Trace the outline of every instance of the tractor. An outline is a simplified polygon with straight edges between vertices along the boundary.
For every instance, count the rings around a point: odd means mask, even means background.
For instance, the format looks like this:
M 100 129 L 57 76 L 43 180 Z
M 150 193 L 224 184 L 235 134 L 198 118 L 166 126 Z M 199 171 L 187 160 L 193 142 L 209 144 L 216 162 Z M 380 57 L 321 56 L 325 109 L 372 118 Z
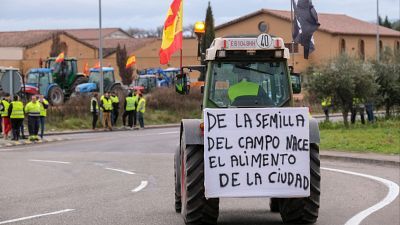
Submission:
M 54 82 L 54 78 L 52 69 L 46 68 L 38 68 L 34 69 L 30 69 L 27 75 L 25 87 L 25 93 L 28 99 L 32 95 L 40 94 L 45 96 L 48 100 L 50 104 L 55 106 L 63 104 L 64 100 L 64 92 L 58 84 Z M 30 90 L 37 90 L 36 94 Z
M 90 71 L 89 78 L 87 83 L 80 84 L 76 86 L 75 91 L 76 94 L 87 94 L 95 92 L 99 92 L 100 72 L 100 68 L 91 68 Z M 114 72 L 114 68 L 110 67 L 103 67 L 104 83 L 104 91 L 107 92 L 116 92 L 116 93 L 121 100 L 125 95 L 124 90 L 122 87 L 121 83 L 116 82 Z
M 147 74 L 145 75 L 139 75 L 137 79 L 132 82 L 134 83 L 130 85 L 129 88 L 131 90 L 139 92 L 146 94 L 150 92 L 155 88 L 157 87 L 157 76 L 153 74 Z
M 65 98 L 68 99 L 74 91 L 76 87 L 80 84 L 88 82 L 88 78 L 82 73 L 78 72 L 77 62 L 77 58 L 65 58 L 61 63 L 57 63 L 56 58 L 52 57 L 47 59 L 45 64 L 46 68 L 53 69 L 53 77 L 54 83 L 58 84 L 63 91 Z
M 315 223 L 318 217 L 320 202 L 320 188 L 319 129 L 317 121 L 310 116 L 306 108 L 294 108 L 293 94 L 301 92 L 300 79 L 291 77 L 288 65 L 289 51 L 284 45 L 283 39 L 265 33 L 258 36 L 235 36 L 216 38 L 205 54 L 207 71 L 205 86 L 200 89 L 203 94 L 202 108 L 203 112 L 202 119 L 185 119 L 181 120 L 179 145 L 176 150 L 174 159 L 175 195 L 175 211 L 182 214 L 185 224 L 217 224 L 219 213 L 219 203 L 221 198 L 240 198 L 263 197 L 268 198 L 271 212 L 279 212 L 284 223 Z M 276 146 L 275 135 L 285 135 L 294 128 L 285 128 L 285 124 L 289 126 L 296 125 L 286 120 L 291 114 L 283 116 L 286 111 L 303 119 L 303 127 L 299 135 L 306 135 L 306 145 L 295 145 L 296 151 L 288 151 L 293 147 L 291 143 L 292 139 L 281 139 L 285 144 Z M 274 160 L 274 155 L 301 154 L 301 164 L 291 163 L 281 164 Z M 293 174 L 286 173 L 287 168 L 294 172 L 308 174 L 304 176 L 295 176 L 297 188 L 301 179 L 304 189 L 295 189 Z M 186 87 L 186 75 L 181 73 L 176 81 Z M 216 129 L 217 138 L 210 138 L 211 132 Z M 178 90 L 178 94 L 187 94 L 187 91 Z M 259 129 L 263 129 L 260 137 L 256 136 Z M 255 177 L 251 176 L 253 170 L 258 172 Z M 283 120 L 283 124 L 280 128 L 277 124 Z M 247 139 L 231 139 L 241 136 Z M 247 180 L 244 173 L 238 173 L 247 170 Z M 216 157 L 207 157 L 214 153 Z M 258 152 L 263 156 L 256 157 Z M 284 181 L 293 185 L 283 184 Z M 221 173 L 215 171 L 226 171 Z

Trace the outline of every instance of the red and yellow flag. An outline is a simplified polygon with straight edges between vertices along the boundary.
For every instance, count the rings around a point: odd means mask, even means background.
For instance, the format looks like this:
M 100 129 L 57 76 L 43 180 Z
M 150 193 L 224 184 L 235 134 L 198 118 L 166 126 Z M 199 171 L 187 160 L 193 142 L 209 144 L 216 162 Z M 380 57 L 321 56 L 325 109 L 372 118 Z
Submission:
M 57 57 L 55 61 L 56 63 L 60 63 L 64 61 L 64 58 L 65 56 L 63 51 L 62 53 L 60 53 Z
M 127 69 L 131 68 L 135 63 L 136 65 L 136 57 L 133 55 L 129 57 L 126 63 L 126 69 Z
M 168 63 L 173 53 L 177 50 L 182 49 L 182 42 L 183 36 L 182 32 L 183 10 L 183 0 L 173 0 L 173 1 L 168 11 L 166 20 L 164 26 L 161 48 L 159 52 L 160 60 L 160 64 L 164 65 Z
M 94 66 L 93 68 L 97 68 L 95 69 L 100 68 L 100 62 L 97 62 Z
M 88 62 L 87 62 L 84 67 L 83 72 L 85 76 L 89 75 L 89 66 Z

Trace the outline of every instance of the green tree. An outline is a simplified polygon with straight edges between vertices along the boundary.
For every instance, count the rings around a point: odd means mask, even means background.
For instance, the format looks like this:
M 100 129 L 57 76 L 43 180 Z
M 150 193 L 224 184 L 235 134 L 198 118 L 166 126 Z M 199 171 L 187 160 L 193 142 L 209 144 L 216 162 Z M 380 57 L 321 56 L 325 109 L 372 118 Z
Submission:
M 384 21 L 382 25 L 385 27 L 392 29 L 392 23 L 389 21 L 388 16 L 386 16 Z
M 378 100 L 379 105 L 384 106 L 386 112 L 386 116 L 390 118 L 390 113 L 392 108 L 397 105 L 400 105 L 400 51 L 393 52 L 390 48 L 386 48 L 382 54 L 380 62 L 374 61 L 373 65 L 376 75 L 376 81 L 379 86 L 377 93 L 379 97 Z
M 368 99 L 374 96 L 377 86 L 374 81 L 374 71 L 369 64 L 365 63 L 357 58 L 353 58 L 347 55 L 342 55 L 333 59 L 329 62 L 316 69 L 310 74 L 308 74 L 309 78 L 308 88 L 310 92 L 310 94 L 320 100 L 326 97 L 331 97 L 334 107 L 341 110 L 343 116 L 344 124 L 348 127 L 348 115 L 352 108 L 353 98 Z
M 208 49 L 214 40 L 215 38 L 215 31 L 214 18 L 212 10 L 211 4 L 212 3 L 208 2 L 208 6 L 206 11 L 205 24 L 205 33 L 202 40 L 202 44 L 201 48 L 202 50 L 202 55 L 205 54 L 206 50 L 207 49 Z M 205 79 L 205 75 L 203 72 L 200 76 L 199 80 L 202 81 L 206 80 Z M 204 56 L 202 56 L 202 64 L 204 64 Z
M 133 79 L 133 69 L 131 68 L 126 69 L 126 63 L 128 59 L 128 57 L 126 48 L 125 44 L 123 48 L 118 44 L 116 51 L 116 61 L 119 71 L 120 76 L 124 85 L 129 85 L 132 83 Z

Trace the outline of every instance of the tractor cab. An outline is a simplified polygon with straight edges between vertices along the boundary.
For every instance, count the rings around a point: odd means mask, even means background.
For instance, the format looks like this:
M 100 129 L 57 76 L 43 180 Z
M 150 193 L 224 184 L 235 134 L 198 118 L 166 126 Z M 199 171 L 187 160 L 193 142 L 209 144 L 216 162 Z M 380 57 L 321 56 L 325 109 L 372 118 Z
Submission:
M 79 85 L 75 88 L 75 92 L 80 93 L 88 93 L 92 92 L 99 91 L 100 83 L 100 68 L 92 68 L 91 67 L 89 76 L 88 83 L 81 84 Z M 104 89 L 106 90 L 110 90 L 112 86 L 116 83 L 115 81 L 114 72 L 114 68 L 110 67 L 103 67 L 104 85 Z
M 157 87 L 157 82 L 158 78 L 157 75 L 152 74 L 149 74 L 145 75 L 139 75 L 132 85 L 130 85 L 129 89 L 132 90 L 143 93 L 148 93 L 152 90 Z
M 55 105 L 59 105 L 63 103 L 64 99 L 64 94 L 60 87 L 54 82 L 53 77 L 53 73 L 52 69 L 46 68 L 36 68 L 34 69 L 30 69 L 28 72 L 26 79 L 26 83 L 25 88 L 28 90 L 35 88 L 37 88 L 38 92 L 37 94 L 39 94 L 44 95 L 46 99 L 48 99 L 51 104 Z

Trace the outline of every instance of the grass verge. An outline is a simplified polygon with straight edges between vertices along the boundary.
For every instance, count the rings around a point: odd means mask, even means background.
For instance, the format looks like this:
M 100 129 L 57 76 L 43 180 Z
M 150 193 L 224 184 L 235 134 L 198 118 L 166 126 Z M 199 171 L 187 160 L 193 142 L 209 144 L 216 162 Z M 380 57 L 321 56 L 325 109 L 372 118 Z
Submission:
M 343 123 L 327 123 L 325 122 L 320 124 L 321 145 L 320 148 L 324 150 L 340 150 L 356 152 L 368 152 L 388 154 L 400 154 L 400 118 L 393 118 L 393 119 L 377 121 L 375 124 L 364 124 L 366 125 L 358 124 L 354 125 L 349 128 L 344 127 Z

